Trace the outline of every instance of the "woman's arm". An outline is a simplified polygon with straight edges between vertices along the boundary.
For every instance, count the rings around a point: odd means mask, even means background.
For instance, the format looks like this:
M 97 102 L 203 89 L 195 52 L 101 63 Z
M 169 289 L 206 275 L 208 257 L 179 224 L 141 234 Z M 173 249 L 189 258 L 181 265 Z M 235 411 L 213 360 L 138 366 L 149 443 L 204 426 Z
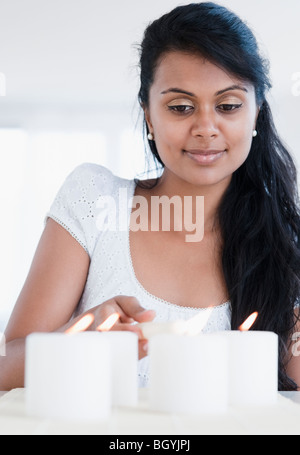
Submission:
M 87 277 L 90 263 L 89 256 L 74 238 L 64 229 L 64 228 L 49 218 L 39 244 L 27 279 L 16 304 L 5 333 L 7 342 L 15 339 L 22 338 L 35 331 L 50 332 L 55 330 L 69 320 L 77 305 L 83 292 Z
M 40 241 L 27 279 L 15 306 L 5 333 L 6 339 L 6 357 L 0 357 L 0 390 L 7 390 L 11 388 L 23 386 L 24 382 L 24 363 L 25 341 L 26 336 L 33 332 L 49 332 L 54 331 L 68 322 L 80 299 L 86 282 L 90 262 L 88 254 L 68 232 L 53 220 L 49 218 Z
M 65 331 L 84 315 L 79 316 L 76 320 L 70 322 L 71 317 L 80 300 L 86 283 L 90 262 L 89 256 L 74 238 L 63 228 L 49 218 L 39 244 L 27 279 L 15 307 L 5 332 L 6 340 L 6 357 L 0 357 L 0 390 L 9 390 L 13 388 L 24 386 L 25 338 L 32 332 L 44 332 Z M 155 316 L 154 312 L 144 310 L 136 299 L 132 297 L 120 296 L 103 303 L 89 311 L 94 317 L 94 324 L 87 330 L 94 330 L 113 313 L 118 313 L 121 321 L 113 328 L 117 330 L 129 330 L 134 331 L 139 335 L 139 330 L 130 325 L 133 321 L 144 322 L 152 320 Z M 145 340 L 140 340 L 140 357 L 145 356 Z

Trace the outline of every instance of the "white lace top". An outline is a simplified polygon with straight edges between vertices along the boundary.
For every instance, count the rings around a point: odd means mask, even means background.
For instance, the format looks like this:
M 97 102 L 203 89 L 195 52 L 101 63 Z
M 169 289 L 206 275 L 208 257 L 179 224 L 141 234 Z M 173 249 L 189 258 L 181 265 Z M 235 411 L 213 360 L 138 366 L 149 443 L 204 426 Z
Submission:
M 135 182 L 117 177 L 104 167 L 94 164 L 83 164 L 75 169 L 65 181 L 47 215 L 65 228 L 80 244 L 87 251 L 91 260 L 89 274 L 83 295 L 74 315 L 78 315 L 118 295 L 135 296 L 145 309 L 152 309 L 156 311 L 156 321 L 166 322 L 180 319 L 185 320 L 190 319 L 201 311 L 208 310 L 175 305 L 149 293 L 136 278 L 131 258 L 129 236 L 129 227 L 132 198 L 135 192 Z M 226 303 L 214 308 L 206 326 L 203 332 L 210 332 L 231 329 L 231 310 L 230 303 Z M 139 382 L 141 387 L 147 385 L 149 363 L 147 357 L 139 362 Z M 116 218 L 111 215 L 116 213 Z

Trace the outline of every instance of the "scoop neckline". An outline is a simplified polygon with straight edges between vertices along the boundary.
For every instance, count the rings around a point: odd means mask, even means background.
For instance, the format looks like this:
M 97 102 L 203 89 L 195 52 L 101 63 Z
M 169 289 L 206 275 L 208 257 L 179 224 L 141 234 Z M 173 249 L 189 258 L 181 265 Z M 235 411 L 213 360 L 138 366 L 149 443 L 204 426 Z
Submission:
M 133 180 L 131 183 L 131 189 L 130 202 L 128 205 L 128 210 L 129 212 L 127 229 L 126 234 L 126 247 L 127 257 L 132 278 L 135 283 L 138 287 L 147 297 L 152 299 L 158 302 L 176 309 L 184 311 L 185 310 L 193 311 L 197 312 L 211 310 L 209 309 L 213 308 L 213 310 L 220 309 L 230 306 L 230 300 L 218 305 L 211 307 L 207 307 L 203 308 L 195 307 L 183 306 L 170 302 L 155 295 L 146 290 L 142 283 L 138 279 L 135 271 L 131 253 L 130 228 L 130 223 L 132 211 L 132 204 L 135 193 L 137 186 L 136 182 Z

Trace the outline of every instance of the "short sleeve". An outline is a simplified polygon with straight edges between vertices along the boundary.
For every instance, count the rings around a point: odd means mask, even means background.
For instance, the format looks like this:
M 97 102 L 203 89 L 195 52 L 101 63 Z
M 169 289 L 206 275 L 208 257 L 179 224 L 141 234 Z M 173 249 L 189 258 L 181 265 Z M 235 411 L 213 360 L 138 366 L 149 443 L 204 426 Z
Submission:
M 69 175 L 59 191 L 45 219 L 45 223 L 50 217 L 63 227 L 72 235 L 91 257 L 95 247 L 96 242 L 100 234 L 99 228 L 97 226 L 97 200 L 104 194 L 110 194 L 112 191 L 114 178 L 112 173 L 104 167 L 94 164 L 85 163 L 79 166 Z

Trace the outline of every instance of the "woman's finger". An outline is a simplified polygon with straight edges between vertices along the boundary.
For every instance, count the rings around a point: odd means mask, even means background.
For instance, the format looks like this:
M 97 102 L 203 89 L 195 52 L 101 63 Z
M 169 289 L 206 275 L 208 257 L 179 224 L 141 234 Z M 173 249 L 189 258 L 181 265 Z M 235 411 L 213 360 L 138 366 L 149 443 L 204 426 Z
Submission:
M 147 310 L 141 306 L 138 300 L 134 297 L 123 296 L 119 296 L 114 299 L 116 302 L 122 309 L 126 316 L 133 319 L 138 322 L 148 322 L 152 321 L 155 317 L 155 311 L 151 310 Z

